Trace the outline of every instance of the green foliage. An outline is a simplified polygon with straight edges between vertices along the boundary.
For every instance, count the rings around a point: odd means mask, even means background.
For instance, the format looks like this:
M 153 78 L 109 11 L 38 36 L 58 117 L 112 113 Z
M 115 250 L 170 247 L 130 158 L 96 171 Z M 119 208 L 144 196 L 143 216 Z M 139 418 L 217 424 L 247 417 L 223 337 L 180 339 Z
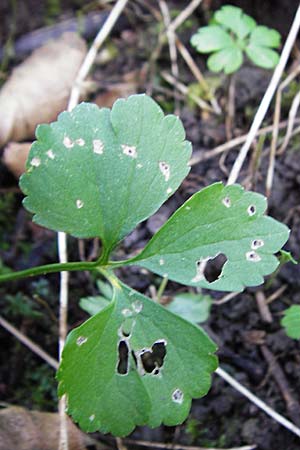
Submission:
M 82 299 L 81 306 L 93 316 L 69 334 L 58 373 L 60 395 L 66 394 L 68 399 L 68 411 L 84 430 L 108 432 L 122 436 L 131 432 L 136 425 L 157 426 L 161 423 L 172 425 L 180 423 L 187 417 L 192 398 L 202 397 L 209 390 L 211 373 L 216 369 L 217 361 L 213 353 L 217 348 L 202 330 L 121 283 L 111 272 L 116 267 L 136 264 L 185 284 L 223 290 L 241 290 L 246 286 L 254 286 L 263 282 L 263 278 L 277 267 L 278 262 L 274 255 L 289 237 L 287 227 L 264 215 L 266 201 L 261 195 L 245 191 L 238 185 L 224 187 L 221 183 L 217 183 L 192 196 L 166 223 L 154 236 L 138 256 L 126 261 L 109 261 L 111 252 L 118 242 L 140 222 L 153 214 L 176 189 L 189 171 L 188 162 L 191 152 L 181 121 L 173 115 L 165 116 L 159 106 L 147 95 L 134 95 L 125 100 L 118 100 L 111 110 L 84 103 L 60 115 L 57 122 L 37 127 L 37 139 L 30 151 L 26 172 L 21 179 L 21 186 L 26 196 L 23 204 L 33 213 L 35 222 L 58 231 L 64 231 L 79 237 L 101 237 L 103 249 L 98 261 L 84 264 L 84 270 L 96 270 L 112 283 L 113 291 L 105 285 L 99 285 L 100 299 Z M 205 267 L 218 254 L 225 254 L 227 261 L 219 276 L 212 282 L 206 278 Z
M 272 254 L 279 251 L 288 238 L 289 232 L 287 227 L 271 218 L 263 215 L 266 209 L 266 200 L 262 195 L 251 192 L 245 192 L 241 186 L 235 185 L 224 187 L 222 183 L 216 183 L 195 194 L 180 207 L 153 237 L 140 254 L 127 263 L 136 264 L 175 281 L 188 285 L 227 291 L 242 291 L 245 286 L 257 286 L 263 282 L 263 276 L 267 275 L 274 271 L 278 265 L 278 259 Z M 220 254 L 224 254 L 227 259 L 220 276 L 214 282 L 209 282 L 205 276 L 205 265 Z
M 113 296 L 113 290 L 109 284 L 102 281 L 98 280 L 97 285 L 101 295 L 87 297 L 81 298 L 79 303 L 80 307 L 90 315 L 95 315 L 107 306 L 111 300 Z
M 281 38 L 278 32 L 265 26 L 258 26 L 253 18 L 243 12 L 240 8 L 229 5 L 224 5 L 220 10 L 216 11 L 210 25 L 201 28 L 191 37 L 191 44 L 201 53 L 212 53 L 207 62 L 208 68 L 214 72 L 219 72 L 223 70 L 227 74 L 235 72 L 239 69 L 243 62 L 244 52 L 255 65 L 268 69 L 274 68 L 277 64 L 279 59 L 278 53 L 272 49 L 279 47 Z
M 292 306 L 285 310 L 284 313 L 284 317 L 281 321 L 282 326 L 284 327 L 287 335 L 291 338 L 296 339 L 300 339 L 300 305 L 292 305 Z
M 175 296 L 173 300 L 165 307 L 170 311 L 178 315 L 188 321 L 196 324 L 204 322 L 208 319 L 212 302 L 212 298 L 208 295 L 197 294 L 191 293 L 183 293 Z
M 136 425 L 147 425 L 153 428 L 161 424 L 174 425 L 183 422 L 190 409 L 191 399 L 204 396 L 210 386 L 210 373 L 217 368 L 217 360 L 212 354 L 217 348 L 201 329 L 172 314 L 162 307 L 121 283 L 114 281 L 114 297 L 109 306 L 91 318 L 81 326 L 71 332 L 64 349 L 62 363 L 58 372 L 59 386 L 59 394 L 68 394 L 68 411 L 84 430 L 91 431 L 99 430 L 121 436 L 129 434 Z
M 25 207 L 34 214 L 34 222 L 52 229 L 63 231 L 80 238 L 100 237 L 106 249 L 107 253 L 140 222 L 153 214 L 178 187 L 189 171 L 187 165 L 191 152 L 191 145 L 185 140 L 185 134 L 183 126 L 179 119 L 173 115 L 165 116 L 157 104 L 149 97 L 142 95 L 116 101 L 111 111 L 106 108 L 99 109 L 96 105 L 84 103 L 75 108 L 71 113 L 65 112 L 59 115 L 58 122 L 47 125 L 40 125 L 37 129 L 37 141 L 33 144 L 27 166 L 27 172 L 21 179 L 21 187 L 24 193 L 28 195 L 24 202 Z

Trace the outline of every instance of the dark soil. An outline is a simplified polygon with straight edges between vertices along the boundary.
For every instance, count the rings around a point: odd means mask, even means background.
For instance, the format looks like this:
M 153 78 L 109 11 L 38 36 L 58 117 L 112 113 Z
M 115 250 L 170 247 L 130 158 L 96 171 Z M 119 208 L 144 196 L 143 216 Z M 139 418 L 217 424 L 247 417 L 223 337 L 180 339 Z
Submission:
M 300 365 L 299 342 L 288 338 L 280 326 L 281 313 L 289 305 L 300 302 L 300 285 L 299 268 L 290 263 L 262 287 L 248 290 L 220 306 L 214 305 L 205 329 L 219 345 L 220 364 L 228 372 L 278 412 L 300 425 Z M 207 447 L 234 447 L 254 443 L 259 450 L 300 450 L 300 439 L 273 420 L 215 375 L 208 396 L 194 402 L 188 420 L 182 425 L 175 428 L 161 427 L 157 429 L 138 428 L 131 437 L 137 439 Z M 134 2 L 127 16 L 127 24 L 118 25 L 111 39 L 119 51 L 115 59 L 108 65 L 94 68 L 93 76 L 100 88 L 91 96 L 91 101 L 104 93 L 109 97 L 113 89 L 110 84 L 124 82 L 124 75 L 133 70 L 140 71 L 138 91 L 142 92 L 152 87 L 154 97 L 167 112 L 173 111 L 174 101 L 160 75 L 162 69 L 171 70 L 167 45 L 162 51 L 155 67 L 155 75 L 150 79 L 144 76 L 145 65 L 157 43 L 157 22 L 141 2 Z M 56 261 L 56 235 L 52 232 L 43 230 L 31 223 L 31 216 L 22 208 L 22 194 L 16 190 L 18 183 L 0 162 L 0 263 L 13 270 Z M 59 282 L 58 274 L 0 285 L 0 303 L 3 316 L 52 355 L 57 353 L 58 324 L 56 319 Z M 47 411 L 56 410 L 56 384 L 53 371 L 5 331 L 0 328 L 1 346 L 0 394 L 4 402 Z M 269 200 L 269 214 L 288 225 L 292 231 L 287 248 L 297 260 L 300 252 L 300 176 L 299 137 L 295 136 L 283 155 L 278 157 L 272 193 Z M 126 238 L 118 250 L 118 256 L 127 256 L 138 250 L 185 199 L 203 187 L 220 180 L 225 182 L 237 154 L 237 149 L 229 152 L 220 164 L 219 156 L 195 165 L 177 193 L 151 218 Z M 81 11 L 85 13 L 97 8 L 94 3 L 72 0 L 58 2 L 16 1 L 17 7 L 15 13 L 9 0 L 0 2 L 0 15 L 1 19 L 0 44 L 6 46 L 9 38 L 14 40 L 37 28 L 56 23 Z M 270 73 L 246 64 L 236 77 L 236 114 L 234 135 L 247 133 L 254 114 L 268 84 Z M 183 99 L 180 103 L 180 115 L 195 152 L 204 152 L 226 141 L 224 118 L 202 113 Z M 260 1 L 241 0 L 229 2 L 242 7 L 260 23 L 276 28 L 286 37 L 299 1 L 293 0 Z M 97 294 L 93 279 L 85 273 L 70 276 L 70 297 L 69 322 L 71 329 L 86 319 L 87 315 L 78 307 L 80 297 Z M 251 156 L 245 165 L 239 179 L 252 189 L 264 194 L 270 141 L 266 138 L 259 167 L 251 176 Z M 119 276 L 132 287 L 148 295 L 150 285 L 159 286 L 159 279 L 134 268 L 119 271 Z M 295 403 L 294 411 L 290 409 L 266 359 L 265 348 L 272 354 L 282 370 Z M 281 296 L 270 304 L 273 323 L 265 323 L 254 299 L 259 288 L 268 297 L 284 284 L 286 288 Z M 190 27 L 182 27 L 181 38 L 188 46 L 188 38 L 198 26 L 204 24 L 210 10 L 200 10 L 189 19 Z M 183 62 L 179 60 L 180 77 L 187 85 L 195 81 Z M 169 282 L 164 295 L 170 297 L 184 289 L 181 285 Z M 70 259 L 78 260 L 78 245 L 75 239 L 69 238 Z M 226 106 L 226 79 L 216 93 L 221 105 Z M 6 77 L 20 58 L 9 58 L 3 70 Z M 281 118 L 286 120 L 291 102 L 288 91 Z M 227 2 L 207 0 L 204 4 L 213 10 Z M 169 2 L 170 9 L 182 9 L 188 2 Z M 196 62 L 205 71 L 204 58 L 197 55 L 191 50 Z M 209 292 L 216 301 L 222 297 L 221 293 Z M 86 245 L 86 253 L 91 252 L 93 243 L 88 241 Z M 100 437 L 113 447 L 115 443 L 108 437 Z M 272 124 L 272 107 L 265 123 Z M 296 62 L 300 52 L 296 49 L 291 64 Z M 50 8 L 50 4 L 59 4 L 59 8 Z M 157 8 L 157 3 L 147 2 Z

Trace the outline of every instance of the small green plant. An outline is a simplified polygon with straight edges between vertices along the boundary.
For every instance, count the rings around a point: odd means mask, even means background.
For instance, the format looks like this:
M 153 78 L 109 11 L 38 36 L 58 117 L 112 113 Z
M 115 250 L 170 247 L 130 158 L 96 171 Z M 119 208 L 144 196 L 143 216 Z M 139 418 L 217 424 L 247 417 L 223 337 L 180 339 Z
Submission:
M 21 179 L 20 185 L 26 196 L 24 206 L 34 214 L 34 222 L 57 231 L 63 231 L 79 238 L 100 237 L 103 251 L 96 261 L 46 265 L 0 276 L 1 281 L 65 270 L 91 270 L 106 278 L 113 287 L 108 291 L 100 286 L 103 295 L 101 300 L 106 306 L 69 334 L 57 375 L 60 395 L 66 394 L 68 401 L 68 411 L 84 430 L 110 432 L 119 436 L 127 435 L 138 425 L 157 426 L 161 424 L 176 425 L 187 417 L 193 399 L 205 395 L 210 387 L 212 373 L 217 367 L 216 346 L 200 327 L 183 319 L 121 282 L 113 272 L 118 267 L 136 265 L 186 285 L 228 291 L 241 291 L 247 286 L 255 286 L 263 283 L 263 277 L 276 269 L 278 261 L 274 255 L 288 239 L 289 231 L 286 226 L 265 215 L 266 199 L 260 194 L 245 191 L 241 186 L 216 183 L 195 194 L 180 207 L 152 238 L 139 254 L 125 261 L 115 261 L 111 256 L 113 251 L 127 234 L 156 211 L 176 190 L 189 171 L 191 144 L 185 140 L 185 132 L 181 121 L 173 115 L 165 116 L 159 106 L 147 95 L 134 95 L 126 99 L 117 100 L 111 110 L 84 103 L 60 115 L 56 123 L 38 126 L 36 133 L 37 141 L 32 145 L 27 164 L 27 170 Z M 213 280 L 207 277 L 206 269 L 210 262 L 222 256 L 225 261 L 218 276 Z M 81 305 L 94 314 L 90 303 L 86 301 Z
M 284 317 L 281 321 L 282 326 L 284 327 L 287 335 L 291 338 L 300 340 L 300 305 L 292 305 L 292 306 L 285 310 L 284 313 Z
M 211 71 L 216 72 L 224 71 L 227 75 L 237 71 L 242 65 L 245 54 L 256 65 L 263 68 L 268 69 L 274 68 L 277 64 L 279 59 L 278 53 L 274 50 L 280 46 L 281 36 L 276 30 L 263 26 L 257 25 L 255 20 L 237 7 L 229 5 L 225 5 L 220 10 L 216 11 L 209 26 L 202 27 L 191 37 L 191 44 L 201 53 L 212 53 L 207 62 L 208 67 Z

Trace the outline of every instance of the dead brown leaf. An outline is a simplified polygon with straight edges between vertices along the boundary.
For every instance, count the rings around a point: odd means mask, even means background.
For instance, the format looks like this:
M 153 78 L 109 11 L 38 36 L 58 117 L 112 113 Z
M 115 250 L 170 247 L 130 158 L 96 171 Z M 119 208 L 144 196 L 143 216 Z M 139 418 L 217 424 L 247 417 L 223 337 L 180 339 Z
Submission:
M 79 68 L 86 54 L 87 48 L 84 40 L 75 33 L 65 33 L 61 38 L 51 41 L 35 51 L 24 62 L 14 69 L 10 77 L 3 87 L 0 92 L 0 146 L 4 145 L 11 140 L 20 141 L 34 137 L 34 132 L 37 125 L 41 123 L 47 123 L 56 119 L 58 113 L 66 109 L 68 98 Z
M 5 147 L 2 159 L 4 163 L 14 175 L 17 179 L 24 173 L 26 161 L 29 153 L 30 148 L 32 144 L 31 142 L 20 143 L 16 142 L 11 142 Z
M 59 428 L 59 415 L 56 413 L 47 413 L 36 411 L 29 411 L 24 408 L 15 406 L 3 409 L 0 413 L 0 450 L 31 450 L 35 449 L 42 450 L 57 450 L 58 446 Z M 85 450 L 88 445 L 96 444 L 95 442 L 77 428 L 68 417 L 68 426 L 69 450 Z M 98 443 L 96 447 L 101 448 Z M 103 450 L 106 448 L 101 446 Z

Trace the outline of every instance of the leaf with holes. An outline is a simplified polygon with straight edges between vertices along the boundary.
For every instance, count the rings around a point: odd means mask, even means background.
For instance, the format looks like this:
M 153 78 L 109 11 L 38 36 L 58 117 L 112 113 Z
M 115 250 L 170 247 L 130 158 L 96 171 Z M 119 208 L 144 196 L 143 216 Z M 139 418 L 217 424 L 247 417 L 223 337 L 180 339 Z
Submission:
M 300 305 L 292 305 L 292 306 L 285 310 L 284 313 L 284 317 L 281 321 L 281 324 L 285 329 L 287 336 L 294 339 L 300 339 Z
M 128 261 L 128 264 L 137 264 L 163 276 L 184 284 L 226 291 L 242 291 L 245 286 L 257 286 L 263 282 L 263 276 L 268 275 L 276 269 L 278 261 L 274 255 L 288 239 L 289 231 L 286 226 L 267 216 L 263 215 L 266 208 L 266 199 L 260 194 L 244 191 L 240 185 L 233 185 L 224 187 L 222 183 L 216 183 L 195 194 L 185 203 L 181 206 L 152 238 L 140 254 Z M 223 256 L 226 261 L 219 274 L 212 279 L 207 276 L 207 270 L 215 258 L 219 259 Z
M 51 124 L 38 126 L 36 134 L 37 140 L 32 146 L 27 164 L 27 171 L 21 179 L 21 187 L 26 196 L 24 203 L 25 207 L 34 214 L 34 221 L 51 229 L 63 231 L 82 238 L 93 237 L 102 237 L 107 253 L 140 222 L 152 215 L 178 187 L 189 171 L 187 166 L 191 151 L 191 146 L 185 139 L 185 132 L 181 121 L 174 115 L 165 116 L 159 106 L 147 95 L 134 95 L 125 100 L 117 100 L 111 110 L 105 108 L 99 109 L 96 105 L 83 103 L 70 112 L 61 113 L 57 121 Z
M 115 280 L 114 298 L 109 306 L 70 333 L 63 352 L 62 361 L 57 375 L 59 382 L 59 395 L 67 394 L 68 412 L 83 430 L 91 432 L 98 430 L 120 436 L 124 436 L 130 433 L 136 425 L 147 425 L 155 428 L 162 423 L 172 426 L 183 422 L 188 415 L 192 398 L 198 398 L 206 394 L 210 386 L 212 372 L 217 368 L 217 359 L 213 354 L 216 350 L 216 346 L 201 329 L 173 314 L 144 296 Z

